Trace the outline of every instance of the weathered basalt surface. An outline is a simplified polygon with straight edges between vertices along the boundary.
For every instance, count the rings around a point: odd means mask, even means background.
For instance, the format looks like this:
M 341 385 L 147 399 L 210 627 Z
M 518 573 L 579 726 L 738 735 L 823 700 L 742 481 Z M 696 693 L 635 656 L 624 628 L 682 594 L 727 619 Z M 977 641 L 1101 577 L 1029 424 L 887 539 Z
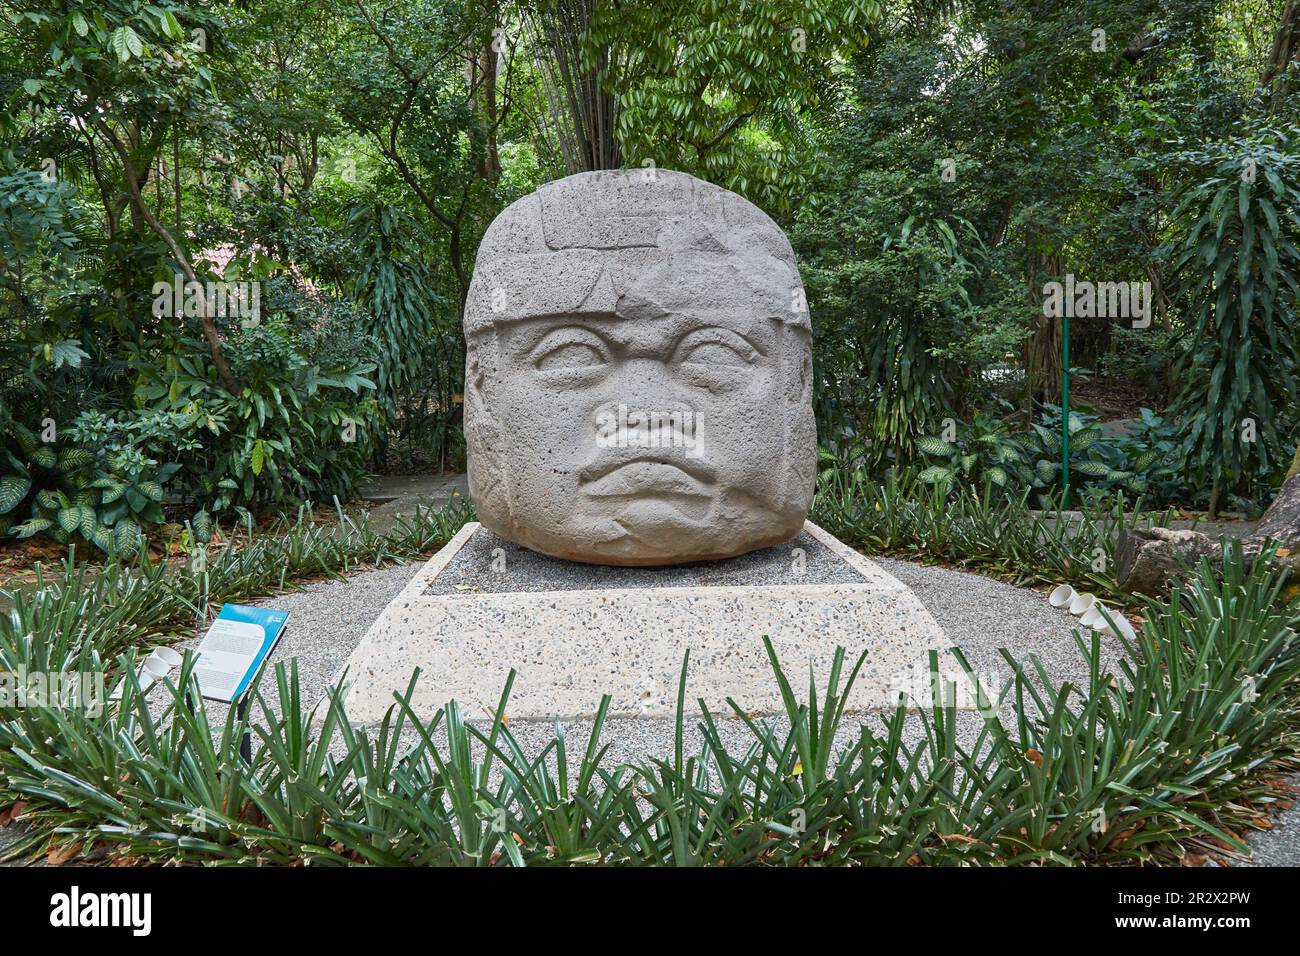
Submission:
M 471 496 L 483 526 L 503 538 L 552 557 L 597 564 L 649 566 L 726 558 L 787 542 L 799 533 L 811 503 L 816 469 L 816 436 L 811 404 L 810 322 L 790 242 L 770 218 L 742 197 L 684 174 L 662 169 L 579 174 L 549 184 L 509 206 L 491 225 L 481 245 L 463 319 L 466 342 L 465 424 Z

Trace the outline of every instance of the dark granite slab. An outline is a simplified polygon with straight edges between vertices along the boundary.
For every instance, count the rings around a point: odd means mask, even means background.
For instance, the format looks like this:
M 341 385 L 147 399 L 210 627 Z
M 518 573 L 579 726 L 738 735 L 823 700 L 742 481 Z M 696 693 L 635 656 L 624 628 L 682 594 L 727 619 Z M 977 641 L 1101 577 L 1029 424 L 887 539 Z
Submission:
M 865 578 L 836 552 L 805 531 L 786 544 L 719 561 L 692 563 L 654 568 L 630 568 L 584 564 L 543 556 L 498 537 L 480 527 L 442 570 L 426 593 L 430 595 L 676 587 L 759 586 L 861 583 Z

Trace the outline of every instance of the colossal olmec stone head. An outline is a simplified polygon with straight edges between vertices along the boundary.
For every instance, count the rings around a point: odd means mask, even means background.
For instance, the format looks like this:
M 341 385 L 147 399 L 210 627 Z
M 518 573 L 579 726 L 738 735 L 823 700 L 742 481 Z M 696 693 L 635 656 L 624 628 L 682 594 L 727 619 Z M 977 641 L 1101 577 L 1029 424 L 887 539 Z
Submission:
M 480 520 L 492 532 L 543 554 L 590 563 L 643 566 L 722 558 L 787 541 L 798 533 L 812 501 L 817 442 L 811 404 L 810 322 L 790 242 L 768 216 L 741 196 L 681 173 L 657 169 L 578 174 L 553 182 L 506 208 L 490 226 L 480 248 L 464 314 L 466 343 L 465 418 L 470 492 Z

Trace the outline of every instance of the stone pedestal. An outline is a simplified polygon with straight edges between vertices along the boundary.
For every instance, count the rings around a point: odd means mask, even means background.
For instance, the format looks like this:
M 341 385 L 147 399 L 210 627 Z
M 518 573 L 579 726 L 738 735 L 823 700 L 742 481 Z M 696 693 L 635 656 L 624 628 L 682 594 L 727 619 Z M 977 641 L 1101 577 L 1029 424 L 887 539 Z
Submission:
M 407 686 L 414 668 L 422 670 L 412 706 L 426 720 L 451 698 L 460 702 L 467 717 L 491 717 L 510 668 L 518 671 L 507 715 L 514 720 L 567 719 L 594 715 L 603 693 L 612 695 L 611 714 L 662 718 L 674 713 L 678 677 L 684 654 L 691 651 L 686 695 L 693 713 L 701 697 L 716 716 L 732 716 L 728 696 L 753 715 L 782 713 L 782 703 L 761 637 L 768 635 L 797 694 L 804 696 L 811 665 L 821 694 L 837 644 L 846 647 L 850 664 L 864 649 L 868 656 L 848 702 L 850 711 L 895 707 L 900 689 L 923 697 L 930 649 L 939 650 L 941 670 L 956 671 L 942 630 L 908 587 L 810 522 L 791 543 L 722 561 L 657 568 L 599 567 L 550 558 L 519 548 L 471 522 L 423 567 L 374 623 L 346 663 L 349 717 L 360 723 L 377 722 Z

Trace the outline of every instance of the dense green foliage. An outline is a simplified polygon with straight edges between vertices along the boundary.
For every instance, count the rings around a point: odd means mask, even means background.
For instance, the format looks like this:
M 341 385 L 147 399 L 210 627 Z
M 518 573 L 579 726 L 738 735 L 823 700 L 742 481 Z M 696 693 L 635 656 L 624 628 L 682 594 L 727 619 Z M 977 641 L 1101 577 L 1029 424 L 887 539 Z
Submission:
M 699 753 L 685 754 L 685 661 L 673 757 L 612 766 L 601 741 L 608 700 L 576 752 L 560 729 L 543 753 L 528 753 L 504 721 L 510 686 L 489 725 L 473 724 L 453 702 L 424 724 L 401 699 L 377 731 L 351 726 L 337 688 L 312 717 L 291 669 L 262 681 L 251 765 L 237 755 L 246 728 L 234 714 L 215 727 L 184 671 L 159 717 L 133 680 L 138 653 L 192 632 L 216 604 L 430 550 L 446 542 L 470 512 L 419 513 L 384 535 L 344 515 L 329 529 L 313 522 L 307 505 L 351 497 L 372 470 L 462 470 L 463 309 L 481 235 L 504 206 L 562 174 L 616 167 L 681 169 L 747 195 L 788 230 L 803 274 L 814 328 L 814 393 L 821 445 L 814 518 L 848 543 L 880 553 L 970 568 L 1020 583 L 1071 582 L 1126 604 L 1111 574 L 1116 538 L 1143 506 L 1262 508 L 1284 476 L 1300 435 L 1296 293 L 1300 290 L 1300 105 L 1300 4 L 1278 0 L 973 0 L 959 4 L 913 0 L 272 0 L 0 0 L 0 536 L 73 546 L 66 564 L 0 596 L 0 673 L 102 674 L 124 694 L 103 711 L 0 705 L 0 806 L 24 802 L 17 853 L 70 843 L 96 859 L 469 865 L 1172 862 L 1192 846 L 1230 847 L 1274 794 L 1268 775 L 1297 767 L 1300 619 L 1269 562 L 1232 553 L 1163 603 L 1152 602 L 1117 674 L 1105 671 L 1098 639 L 1078 643 L 1091 668 L 1086 686 L 1056 685 L 1036 663 L 1008 659 L 1000 711 L 960 715 L 943 694 L 849 731 L 842 708 L 858 668 L 843 659 L 800 701 L 772 654 L 785 719 L 759 722 L 735 708 L 751 737 L 737 753 L 706 710 Z M 148 538 L 162 524 L 190 559 L 153 561 Z M 1080 280 L 1111 291 L 1068 293 L 1069 335 L 1048 289 Z M 1064 439 L 1076 517 L 1043 514 L 1062 500 Z M 298 514 L 254 540 L 254 514 Z M 1063 410 L 1063 372 L 1074 374 L 1073 407 Z
M 630 3 L 596 3 L 584 44 L 589 60 L 605 55 L 608 62 L 606 81 L 618 104 L 613 131 L 627 167 L 654 166 L 682 170 L 741 192 L 768 209 L 786 209 L 792 197 L 806 193 L 819 160 L 816 125 L 807 122 L 835 99 L 835 74 L 842 56 L 868 44 L 868 26 L 879 18 L 882 7 L 874 0 L 741 0 L 701 3 L 696 0 L 636 0 Z
M 1129 317 L 1075 316 L 1070 325 L 1070 356 L 1076 384 L 1084 380 L 1139 394 L 1106 416 L 1133 418 L 1138 403 L 1158 412 L 1168 431 L 1153 437 L 1145 420 L 1111 432 L 1117 440 L 1076 447 L 1071 475 L 1074 488 L 1115 487 L 1167 503 L 1260 507 L 1279 482 L 1295 446 L 1294 346 L 1297 130 L 1295 97 L 1278 94 L 1267 58 L 1273 36 L 1296 28 L 1281 4 L 1093 2 L 1062 5 L 1010 2 L 960 4 L 944 16 L 914 4 L 889 5 L 867 48 L 851 58 L 840 105 L 825 117 L 823 147 L 832 162 L 798 208 L 792 235 L 802 261 L 815 326 L 822 435 L 836 459 L 873 470 L 919 460 L 975 482 L 993 465 L 992 478 L 1055 500 L 1061 490 L 1060 455 L 1019 454 L 992 461 L 990 418 L 1034 445 L 1039 426 L 1060 427 L 1047 403 L 1060 401 L 1062 321 L 1043 314 L 1044 285 L 1049 281 L 1150 282 L 1149 325 L 1135 328 Z M 916 439 L 941 434 L 945 417 L 957 426 L 946 438 L 982 464 L 962 466 L 957 455 Z M 1174 472 L 1146 475 L 1149 453 Z
M 1185 357 L 1187 381 L 1180 392 L 1178 409 L 1190 424 L 1187 436 L 1190 465 L 1219 484 L 1230 486 L 1257 476 L 1264 479 L 1277 470 L 1284 450 L 1278 430 L 1293 425 L 1297 382 L 1296 299 L 1300 286 L 1300 144 L 1294 127 L 1288 134 L 1264 128 L 1253 135 L 1189 152 L 1184 159 L 1196 172 L 1174 216 L 1191 226 L 1181 241 L 1182 255 L 1176 263 L 1186 285 L 1192 341 Z
M 1015 435 L 1007 422 L 978 412 L 972 424 L 948 440 L 940 435 L 921 435 L 913 443 L 930 464 L 918 474 L 922 482 L 947 486 L 967 481 L 977 487 L 987 484 L 1001 495 L 1016 496 L 1031 490 L 1036 506 L 1052 508 L 1061 479 L 1063 443 L 1060 407 L 1047 405 L 1041 422 L 1031 423 L 1026 431 Z M 1178 485 L 1178 456 L 1170 424 L 1145 407 L 1123 438 L 1108 437 L 1092 416 L 1071 412 L 1069 424 L 1071 483 L 1078 501 L 1093 505 L 1118 490 L 1129 498 L 1146 495 L 1149 500 L 1171 500 Z
M 1300 154 L 1292 47 L 1272 40 L 1295 33 L 1295 7 L 1276 0 L 1092 0 L 1064 6 L 1021 0 L 945 4 L 860 0 L 608 3 L 604 0 L 322 0 L 235 5 L 167 0 L 2 0 L 0 33 L 0 534 L 52 536 L 130 552 L 159 520 L 208 522 L 243 509 L 272 512 L 352 494 L 367 470 L 463 468 L 460 410 L 464 356 L 459 321 L 482 231 L 507 203 L 563 173 L 620 164 L 680 168 L 748 195 L 788 229 L 800 260 L 814 324 L 815 392 L 825 463 L 880 479 L 892 467 L 929 469 L 928 480 L 1057 502 L 1064 475 L 1050 436 L 1059 426 L 1062 322 L 1043 310 L 1047 282 L 1149 283 L 1147 317 L 1075 315 L 1069 330 L 1075 385 L 1072 490 L 1184 506 L 1262 508 L 1291 460 L 1297 431 L 1295 312 Z M 257 285 L 257 315 L 223 308 L 210 283 Z M 158 288 L 199 291 L 169 303 Z

